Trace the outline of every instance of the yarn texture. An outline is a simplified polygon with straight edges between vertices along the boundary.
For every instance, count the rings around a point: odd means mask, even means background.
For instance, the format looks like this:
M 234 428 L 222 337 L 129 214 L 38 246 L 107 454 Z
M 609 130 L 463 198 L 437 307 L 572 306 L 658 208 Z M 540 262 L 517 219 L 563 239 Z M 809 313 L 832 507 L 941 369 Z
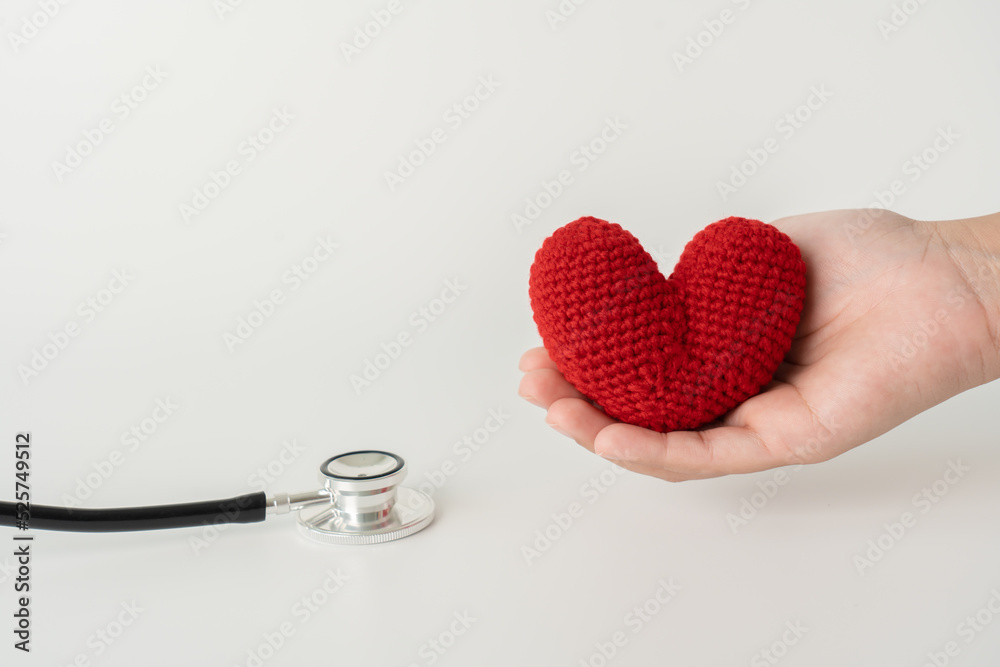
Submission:
M 806 266 L 796 245 L 775 227 L 756 220 L 732 217 L 710 224 L 687 244 L 672 274 L 666 279 L 635 237 L 619 225 L 585 216 L 555 231 L 536 253 L 530 274 L 529 294 L 535 322 L 549 355 L 565 379 L 613 418 L 660 432 L 694 429 L 716 420 L 768 384 L 789 349 L 800 318 L 805 295 Z

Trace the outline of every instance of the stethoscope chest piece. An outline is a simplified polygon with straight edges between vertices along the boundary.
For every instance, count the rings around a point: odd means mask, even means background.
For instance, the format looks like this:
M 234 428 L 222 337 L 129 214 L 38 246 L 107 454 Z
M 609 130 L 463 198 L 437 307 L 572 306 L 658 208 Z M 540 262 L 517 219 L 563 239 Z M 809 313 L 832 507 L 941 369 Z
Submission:
M 298 513 L 298 529 L 305 537 L 322 543 L 343 545 L 380 543 L 399 539 L 417 532 L 432 522 L 435 508 L 433 500 L 423 492 L 399 485 L 406 476 L 406 465 L 401 457 L 384 451 L 367 450 L 346 453 L 330 458 L 320 466 L 320 477 L 330 501 L 304 507 Z

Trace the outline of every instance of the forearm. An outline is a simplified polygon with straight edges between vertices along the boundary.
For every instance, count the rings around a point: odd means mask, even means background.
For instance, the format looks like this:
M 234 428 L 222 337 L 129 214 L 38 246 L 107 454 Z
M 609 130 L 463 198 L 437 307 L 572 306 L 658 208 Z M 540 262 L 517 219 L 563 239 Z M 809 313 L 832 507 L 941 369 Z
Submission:
M 956 265 L 965 276 L 969 289 L 982 309 L 989 324 L 989 338 L 983 342 L 984 361 L 991 369 L 991 379 L 1000 378 L 1000 212 L 980 217 L 936 223 L 932 223 Z

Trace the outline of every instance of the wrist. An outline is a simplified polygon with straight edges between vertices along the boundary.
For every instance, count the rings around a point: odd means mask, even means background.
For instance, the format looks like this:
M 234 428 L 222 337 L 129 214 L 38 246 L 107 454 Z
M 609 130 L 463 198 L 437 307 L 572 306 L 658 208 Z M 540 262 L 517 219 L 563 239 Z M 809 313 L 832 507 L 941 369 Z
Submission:
M 990 340 L 985 343 L 988 347 L 983 357 L 991 357 L 1000 364 L 1000 212 L 980 217 L 934 223 L 934 232 L 943 244 L 959 272 L 964 276 L 970 291 L 981 308 L 987 320 Z M 993 374 L 1000 378 L 1000 368 Z

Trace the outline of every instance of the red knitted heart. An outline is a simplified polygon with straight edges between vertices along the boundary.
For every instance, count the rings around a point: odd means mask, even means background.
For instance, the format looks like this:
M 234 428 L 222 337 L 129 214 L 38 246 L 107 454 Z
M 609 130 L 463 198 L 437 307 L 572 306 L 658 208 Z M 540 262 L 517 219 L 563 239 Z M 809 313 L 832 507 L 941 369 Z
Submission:
M 694 429 L 718 418 L 766 386 L 789 348 L 803 307 L 806 268 L 798 248 L 784 233 L 760 221 L 731 217 L 709 225 L 688 243 L 671 276 L 665 279 L 638 241 L 618 225 L 587 216 L 556 230 L 542 245 L 531 268 L 529 293 L 535 321 L 548 353 L 564 377 L 614 419 L 663 432 Z

